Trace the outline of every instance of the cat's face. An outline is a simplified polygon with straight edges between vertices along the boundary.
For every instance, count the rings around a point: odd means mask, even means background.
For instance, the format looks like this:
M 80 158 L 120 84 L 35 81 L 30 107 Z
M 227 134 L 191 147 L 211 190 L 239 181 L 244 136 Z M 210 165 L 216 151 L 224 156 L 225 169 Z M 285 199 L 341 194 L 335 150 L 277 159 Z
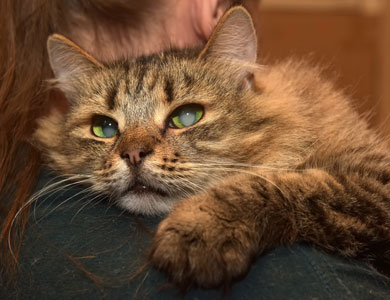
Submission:
M 252 82 L 251 77 L 256 56 L 256 38 L 249 16 L 241 9 L 225 17 L 218 26 L 210 41 L 199 55 L 188 52 L 171 52 L 103 66 L 63 37 L 56 35 L 49 39 L 48 48 L 58 87 L 64 92 L 70 104 L 70 109 L 66 114 L 55 112 L 40 121 L 35 136 L 44 149 L 50 166 L 64 174 L 82 174 L 94 191 L 109 195 L 121 206 L 135 212 L 151 214 L 168 211 L 176 201 L 203 190 L 231 172 L 232 163 L 259 163 L 259 152 L 252 149 L 260 147 L 262 138 L 267 139 L 266 135 L 257 132 L 268 120 L 265 114 L 261 118 L 252 111 L 256 109 L 252 101 L 258 92 Z

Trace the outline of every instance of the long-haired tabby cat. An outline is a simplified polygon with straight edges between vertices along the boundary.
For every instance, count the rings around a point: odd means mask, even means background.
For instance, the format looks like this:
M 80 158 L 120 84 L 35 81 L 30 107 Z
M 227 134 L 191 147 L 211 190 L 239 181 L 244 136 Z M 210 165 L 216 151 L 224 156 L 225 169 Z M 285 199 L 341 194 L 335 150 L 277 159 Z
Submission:
M 234 7 L 225 14 L 203 50 L 173 51 L 107 65 L 101 63 L 62 36 L 54 35 L 48 39 L 48 48 L 51 65 L 55 75 L 55 86 L 65 94 L 71 108 L 65 113 L 57 111 L 40 120 L 35 136 L 51 167 L 63 174 L 77 174 L 97 192 L 105 194 L 123 208 L 136 213 L 149 214 L 170 213 L 158 228 L 150 256 L 153 265 L 166 272 L 174 282 L 196 284 L 203 287 L 211 287 L 230 282 L 246 273 L 252 260 L 266 250 L 281 244 L 304 242 L 344 256 L 366 259 L 384 269 L 390 263 L 390 157 L 388 149 L 351 108 L 345 96 L 321 78 L 318 70 L 302 62 L 287 61 L 271 66 L 256 66 L 256 37 L 250 16 L 242 7 Z

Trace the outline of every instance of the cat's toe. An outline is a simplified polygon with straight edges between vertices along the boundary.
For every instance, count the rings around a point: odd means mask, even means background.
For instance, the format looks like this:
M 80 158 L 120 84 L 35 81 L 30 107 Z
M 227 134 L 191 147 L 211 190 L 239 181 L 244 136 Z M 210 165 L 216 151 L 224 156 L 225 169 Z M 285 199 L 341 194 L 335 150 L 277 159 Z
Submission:
M 194 285 L 206 288 L 211 288 L 223 285 L 228 285 L 233 281 L 247 273 L 251 259 L 250 250 L 239 238 L 240 234 L 236 234 L 234 226 L 227 226 L 208 214 L 200 214 L 196 218 L 186 219 L 185 214 L 183 218 L 177 216 L 173 217 L 169 217 L 161 223 L 155 237 L 150 257 L 153 265 L 167 274 L 172 281 L 180 286 L 190 286 Z

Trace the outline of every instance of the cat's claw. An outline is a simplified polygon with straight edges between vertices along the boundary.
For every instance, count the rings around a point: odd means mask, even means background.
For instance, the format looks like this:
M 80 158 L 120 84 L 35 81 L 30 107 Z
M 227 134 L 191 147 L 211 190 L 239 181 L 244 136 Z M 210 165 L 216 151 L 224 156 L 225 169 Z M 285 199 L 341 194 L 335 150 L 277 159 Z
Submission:
M 247 227 L 241 222 L 221 219 L 215 213 L 211 213 L 207 206 L 195 200 L 182 202 L 160 225 L 155 237 L 150 256 L 151 261 L 154 266 L 166 273 L 172 281 L 182 287 L 197 286 L 205 288 L 212 288 L 222 286 L 227 286 L 247 273 L 253 254 L 253 248 L 243 227 Z

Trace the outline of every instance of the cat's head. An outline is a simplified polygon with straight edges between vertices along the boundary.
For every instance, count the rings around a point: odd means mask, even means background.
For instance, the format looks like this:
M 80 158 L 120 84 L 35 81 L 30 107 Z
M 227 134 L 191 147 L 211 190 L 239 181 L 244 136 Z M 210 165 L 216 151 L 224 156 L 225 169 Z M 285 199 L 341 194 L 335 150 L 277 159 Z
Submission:
M 253 81 L 256 58 L 256 36 L 250 16 L 243 8 L 237 7 L 227 12 L 220 21 L 203 51 L 173 51 L 111 64 L 102 64 L 70 41 L 59 35 L 52 35 L 48 41 L 48 50 L 51 64 L 55 77 L 55 84 L 65 95 L 70 107 L 66 113 L 57 111 L 40 120 L 35 135 L 50 165 L 59 172 L 67 175 L 82 174 L 94 191 L 108 195 L 116 200 L 119 205 L 132 211 L 150 214 L 168 211 L 174 202 L 195 193 L 200 192 L 236 169 L 251 163 L 259 163 L 261 155 L 266 157 L 267 148 L 264 142 L 269 143 L 270 137 L 258 129 L 267 125 L 267 115 L 258 116 L 253 101 L 260 92 Z

